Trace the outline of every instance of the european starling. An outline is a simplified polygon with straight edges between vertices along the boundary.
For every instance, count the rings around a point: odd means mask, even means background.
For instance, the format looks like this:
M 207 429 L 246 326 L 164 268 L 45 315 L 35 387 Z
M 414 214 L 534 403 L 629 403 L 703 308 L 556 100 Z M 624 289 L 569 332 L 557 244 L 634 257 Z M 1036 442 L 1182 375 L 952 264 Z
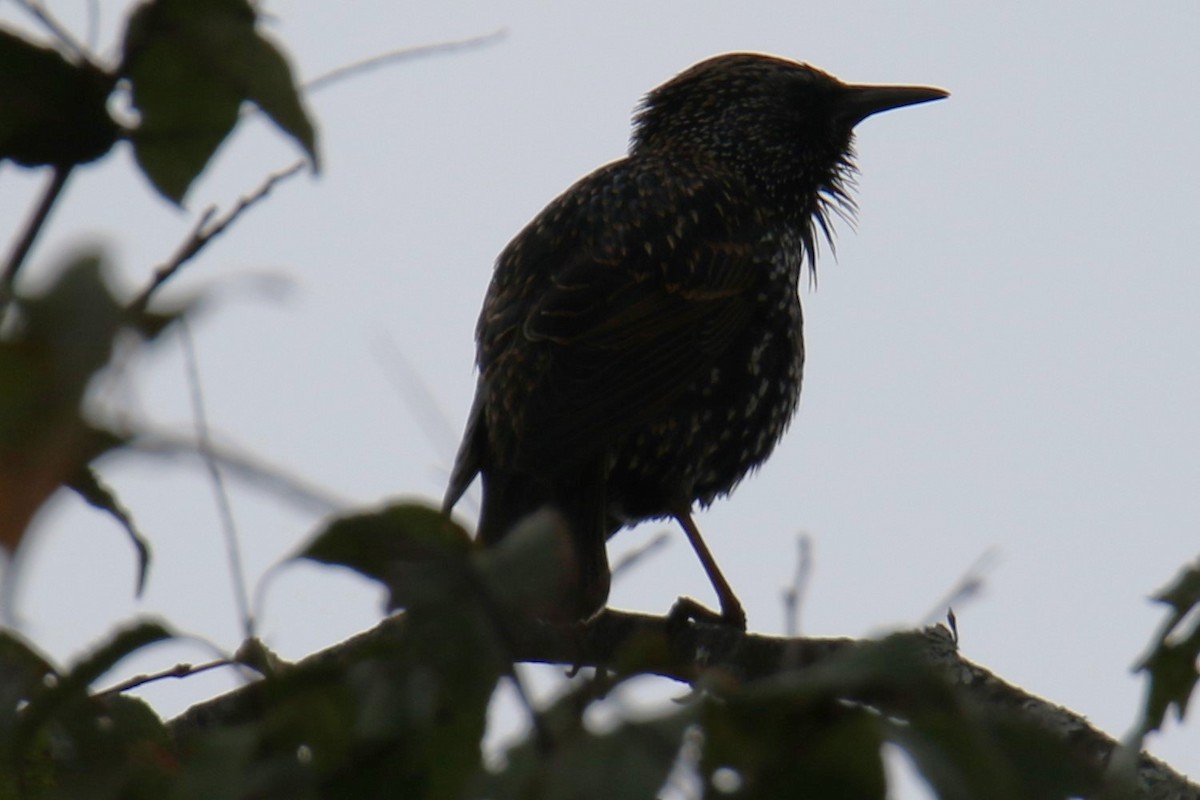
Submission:
M 637 111 L 628 155 L 583 177 L 542 211 L 500 254 L 477 325 L 478 387 L 443 506 L 449 512 L 478 473 L 483 477 L 483 503 L 477 534 L 486 545 L 499 541 L 521 518 L 547 505 L 559 511 L 570 527 L 578 569 L 571 618 L 587 618 L 605 606 L 610 582 L 605 541 L 623 527 L 648 519 L 673 517 L 680 522 L 717 592 L 723 622 L 745 628 L 745 613 L 700 537 L 690 511 L 727 494 L 770 455 L 797 409 L 804 359 L 799 281 L 805 261 L 814 275 L 818 235 L 831 239 L 831 216 L 852 214 L 853 127 L 872 113 L 946 97 L 935 87 L 850 85 L 806 64 L 758 54 L 728 54 L 704 60 L 649 93 Z

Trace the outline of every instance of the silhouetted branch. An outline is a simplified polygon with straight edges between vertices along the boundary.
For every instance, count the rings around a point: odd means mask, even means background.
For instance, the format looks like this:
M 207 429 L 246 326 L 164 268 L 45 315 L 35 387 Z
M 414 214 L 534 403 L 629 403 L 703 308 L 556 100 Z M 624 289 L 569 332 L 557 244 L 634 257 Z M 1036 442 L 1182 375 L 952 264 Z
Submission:
M 72 166 L 54 166 L 50 179 L 29 222 L 25 225 L 6 262 L 0 280 L 0 320 L 12 298 L 17 276 L 38 235 L 44 226 L 51 210 L 61 194 L 72 171 Z
M 219 463 L 221 467 L 237 479 L 271 493 L 299 508 L 318 514 L 330 514 L 351 506 L 351 501 L 315 484 L 288 473 L 286 469 L 230 444 L 209 440 L 208 455 Z M 203 457 L 199 444 L 191 437 L 178 436 L 162 431 L 138 431 L 126 448 L 148 455 L 174 458 L 180 456 Z
M 218 236 L 245 211 L 268 195 L 277 184 L 299 172 L 308 162 L 300 160 L 283 170 L 272 174 L 252 193 L 242 197 L 228 213 L 213 221 L 217 210 L 215 206 L 204 211 L 188 237 L 181 245 L 171 259 L 158 267 L 150 283 L 129 305 L 129 312 L 135 316 L 146 310 L 153 295 L 163 284 L 174 276 L 180 268 L 202 251 L 209 242 Z
M 134 676 L 113 686 L 95 693 L 97 697 L 121 693 L 140 687 L 147 684 L 167 679 L 178 679 L 188 677 L 219 668 L 239 665 L 240 662 L 230 659 L 220 658 L 199 664 L 194 664 L 187 662 L 181 662 L 170 668 L 154 673 L 145 673 Z
M 501 40 L 508 33 L 504 28 L 490 33 L 463 39 L 409 47 L 386 52 L 366 59 L 336 68 L 303 83 L 300 88 L 309 94 L 345 79 L 398 62 L 428 55 L 444 53 L 483 46 Z
M 670 543 L 671 535 L 669 531 L 660 531 L 640 546 L 623 554 L 611 567 L 611 574 L 613 578 L 623 574 L 651 555 Z
M 72 35 L 68 29 L 64 26 L 45 9 L 40 2 L 34 2 L 30 0 L 16 0 L 16 4 L 36 19 L 64 48 L 68 50 L 83 63 L 91 63 L 91 58 L 86 48 Z
M 802 601 L 807 589 L 811 573 L 813 560 L 812 551 L 812 538 L 806 534 L 799 534 L 797 538 L 797 557 L 796 570 L 792 584 L 784 593 L 783 597 L 785 622 L 784 630 L 788 636 L 799 636 L 800 630 L 800 613 Z
M 226 548 L 226 554 L 237 608 L 245 637 L 250 640 L 254 635 L 254 619 L 251 610 L 237 529 L 225 484 L 218 463 L 211 450 L 205 405 L 193 340 L 185 319 L 180 327 L 189 394 L 198 446 L 212 485 Z
M 843 638 L 792 638 L 746 633 L 723 626 L 698 623 L 676 628 L 664 617 L 607 610 L 585 626 L 555 626 L 537 622 L 510 624 L 506 644 L 516 661 L 631 670 L 692 683 L 702 676 L 707 680 L 746 682 L 816 666 L 869 642 Z M 979 704 L 1015 714 L 1057 734 L 1075 753 L 1102 770 L 1120 749 L 1118 743 L 1075 713 L 1027 693 L 962 657 L 946 627 L 938 626 L 906 634 L 919 645 L 924 657 Z M 173 738 L 181 743 L 206 730 L 254 719 L 264 706 L 266 683 L 259 681 L 198 704 L 166 724 Z M 402 614 L 387 618 L 373 629 L 297 662 L 288 669 L 311 671 L 348 668 L 360 658 L 376 652 L 381 644 L 399 639 L 407 622 Z M 1145 752 L 1138 757 L 1139 796 L 1148 800 L 1198 800 L 1200 788 Z M 636 664 L 629 664 L 629 643 L 638 642 Z M 668 643 L 665 647 L 643 646 L 648 642 Z

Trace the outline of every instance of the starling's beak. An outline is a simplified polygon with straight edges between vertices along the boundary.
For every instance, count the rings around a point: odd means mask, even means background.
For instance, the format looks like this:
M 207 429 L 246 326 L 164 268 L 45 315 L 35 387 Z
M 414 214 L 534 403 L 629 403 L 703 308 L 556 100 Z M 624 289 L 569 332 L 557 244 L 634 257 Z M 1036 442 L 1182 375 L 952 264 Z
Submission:
M 837 118 L 852 127 L 871 115 L 896 108 L 945 98 L 949 93 L 944 90 L 931 87 L 908 86 L 847 85 L 838 103 L 836 114 Z

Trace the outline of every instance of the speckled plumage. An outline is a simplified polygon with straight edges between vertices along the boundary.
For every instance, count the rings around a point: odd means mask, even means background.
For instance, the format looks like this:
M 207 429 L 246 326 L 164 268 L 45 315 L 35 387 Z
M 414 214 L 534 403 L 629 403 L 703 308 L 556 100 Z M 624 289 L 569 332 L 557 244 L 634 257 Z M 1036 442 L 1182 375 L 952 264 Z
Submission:
M 740 606 L 704 548 L 688 514 L 726 494 L 767 458 L 790 423 L 799 398 L 805 352 L 798 284 L 805 261 L 814 266 L 818 235 L 830 236 L 830 214 L 853 210 L 845 188 L 852 171 L 852 127 L 869 113 L 944 96 L 942 91 L 913 87 L 855 87 L 801 63 L 760 55 L 732 54 L 705 60 L 650 93 L 639 110 L 628 156 L 596 170 L 565 191 L 520 232 L 499 257 L 477 327 L 479 386 L 444 504 L 450 510 L 477 474 L 482 474 L 484 493 L 479 535 L 486 544 L 498 541 L 522 517 L 547 504 L 562 512 L 571 528 L 579 563 L 577 600 L 569 615 L 585 617 L 604 606 L 610 582 L 604 542 L 621 527 L 649 518 L 679 517 L 718 590 L 725 620 L 745 626 Z

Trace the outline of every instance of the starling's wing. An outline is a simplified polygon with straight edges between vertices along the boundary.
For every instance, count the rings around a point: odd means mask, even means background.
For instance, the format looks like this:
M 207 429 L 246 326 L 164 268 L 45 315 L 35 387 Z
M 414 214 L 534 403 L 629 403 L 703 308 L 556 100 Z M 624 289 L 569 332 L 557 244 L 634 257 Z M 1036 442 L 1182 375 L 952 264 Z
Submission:
M 669 417 L 669 410 L 690 387 L 716 369 L 753 320 L 754 295 L 768 266 L 759 259 L 760 247 L 753 242 L 733 242 L 726 236 L 707 238 L 696 235 L 627 247 L 619 263 L 582 253 L 560 269 L 526 318 L 518 336 L 547 355 L 526 409 L 529 424 L 521 443 L 521 460 L 531 464 L 567 463 L 600 452 L 613 437 Z

